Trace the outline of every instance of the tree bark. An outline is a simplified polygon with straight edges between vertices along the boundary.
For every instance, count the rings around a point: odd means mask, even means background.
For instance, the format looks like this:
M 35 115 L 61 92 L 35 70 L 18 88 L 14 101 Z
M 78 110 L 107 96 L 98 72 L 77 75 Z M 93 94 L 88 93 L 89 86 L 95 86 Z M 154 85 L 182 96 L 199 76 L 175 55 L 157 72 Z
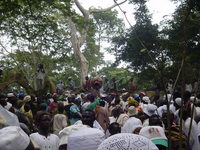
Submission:
M 85 77 L 88 75 L 89 63 L 85 57 L 81 52 L 81 49 L 80 51 L 83 42 L 81 42 L 85 40 L 83 40 L 83 36 L 81 40 L 80 39 L 77 35 L 77 30 L 75 25 L 71 19 L 72 18 L 68 17 L 68 21 L 71 32 L 71 42 L 74 53 L 75 58 L 77 59 L 80 64 L 81 78 L 81 86 L 82 88 L 85 82 Z
M 81 52 L 81 48 L 84 43 L 85 43 L 87 35 L 87 30 L 88 32 L 89 28 L 87 25 L 81 32 L 78 31 L 75 24 L 70 16 L 68 16 L 67 19 L 68 21 L 71 34 L 71 42 L 75 58 L 77 59 L 80 64 L 80 69 L 81 73 L 80 74 L 81 78 L 80 85 L 81 83 L 81 88 L 83 88 L 83 86 L 85 83 L 85 78 L 88 74 L 89 67 L 89 63 L 87 59 L 85 57 Z M 98 13 L 107 11 L 112 9 L 113 8 L 126 2 L 128 0 L 125 0 L 117 4 L 116 3 L 113 5 L 107 8 L 103 9 L 95 9 L 87 10 L 82 6 L 78 0 L 74 0 L 75 4 L 81 12 L 85 20 L 89 20 L 90 19 L 90 15 L 94 13 Z

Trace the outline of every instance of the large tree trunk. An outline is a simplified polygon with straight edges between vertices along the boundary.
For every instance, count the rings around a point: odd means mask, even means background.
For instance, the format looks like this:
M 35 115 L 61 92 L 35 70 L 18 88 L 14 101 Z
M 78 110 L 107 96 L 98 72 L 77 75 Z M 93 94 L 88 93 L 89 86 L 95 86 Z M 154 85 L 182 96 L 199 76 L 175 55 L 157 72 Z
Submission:
M 85 80 L 86 82 L 85 78 L 88 74 L 89 67 L 89 63 L 88 62 L 84 56 L 85 55 L 80 55 L 81 59 L 80 58 L 81 62 L 80 60 L 81 70 L 81 86 L 82 88 L 85 84 Z
M 72 18 L 68 17 L 68 20 L 71 32 L 71 42 L 74 53 L 75 58 L 77 59 L 80 64 L 80 68 L 81 74 L 80 72 L 81 78 L 81 86 L 82 88 L 85 83 L 85 77 L 88 75 L 89 63 L 83 54 L 82 55 L 80 48 L 81 50 L 82 43 L 80 41 L 80 37 L 78 37 L 76 33 L 77 33 L 77 30 L 75 25 L 71 19 Z M 84 39 L 81 40 L 84 41 Z
M 89 63 L 85 57 L 81 52 L 81 48 L 84 43 L 85 43 L 87 35 L 89 28 L 88 26 L 85 26 L 83 30 L 82 28 L 82 32 L 78 31 L 75 24 L 70 16 L 68 16 L 67 19 L 69 24 L 69 28 L 71 33 L 71 42 L 75 58 L 77 59 L 80 64 L 80 69 L 81 73 L 80 74 L 81 78 L 80 85 L 81 83 L 81 88 L 83 88 L 83 86 L 85 83 L 85 78 L 88 74 L 89 67 Z M 110 10 L 115 7 L 122 4 L 128 0 L 125 0 L 117 4 L 115 1 L 115 4 L 107 8 L 103 9 L 93 9 L 87 10 L 80 4 L 78 0 L 74 0 L 75 3 L 78 8 L 81 12 L 85 20 L 89 20 L 90 19 L 90 15 L 94 13 L 98 13 Z

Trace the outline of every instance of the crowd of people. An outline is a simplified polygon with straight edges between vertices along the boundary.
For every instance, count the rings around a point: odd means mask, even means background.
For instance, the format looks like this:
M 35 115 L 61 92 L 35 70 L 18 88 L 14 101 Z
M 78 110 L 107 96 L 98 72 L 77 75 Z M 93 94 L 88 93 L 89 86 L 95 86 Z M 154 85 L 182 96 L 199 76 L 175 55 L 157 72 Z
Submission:
M 200 150 L 200 144 L 199 140 L 200 136 L 200 97 L 197 93 L 195 97 L 190 91 L 185 91 L 184 95 L 181 99 L 181 95 L 178 91 L 172 94 L 163 95 L 157 95 L 149 96 L 144 91 L 136 92 L 133 94 L 124 89 L 116 92 L 103 93 L 99 94 L 91 92 L 78 92 L 78 93 L 62 91 L 58 93 L 49 93 L 42 96 L 26 95 L 22 92 L 16 93 L 1 93 L 0 98 L 0 150 L 159 150 L 165 150 L 169 148 L 173 150 Z M 62 87 L 62 81 L 59 86 Z

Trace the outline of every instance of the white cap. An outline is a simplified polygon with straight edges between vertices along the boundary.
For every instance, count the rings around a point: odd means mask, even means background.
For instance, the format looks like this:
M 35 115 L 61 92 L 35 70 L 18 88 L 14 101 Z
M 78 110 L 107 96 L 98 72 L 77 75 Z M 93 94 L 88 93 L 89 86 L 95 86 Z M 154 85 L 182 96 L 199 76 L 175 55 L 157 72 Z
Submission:
M 165 105 L 161 105 L 163 106 L 160 106 L 157 110 L 159 116 L 162 117 L 162 114 L 165 112 L 167 112 L 167 106 Z
M 30 142 L 29 136 L 19 127 L 15 126 L 10 126 L 8 127 L 2 128 L 0 131 L 0 138 L 1 136 L 0 145 L 0 150 L 25 150 L 28 146 Z
M 68 140 L 67 150 L 96 150 L 98 147 L 102 142 L 105 138 L 105 134 L 101 130 L 94 128 L 84 128 L 77 131 L 76 131 L 69 135 Z
M 134 106 L 130 106 L 129 108 L 128 106 L 128 115 L 130 116 L 138 114 L 137 113 L 137 111 L 135 107 Z
M 84 128 L 88 128 L 88 126 L 86 125 L 73 125 L 66 127 L 62 130 L 59 132 L 59 136 L 60 140 L 59 146 L 62 145 L 69 143 L 68 142 L 68 137 L 72 132 L 77 131 L 80 129 Z
M 7 93 L 7 97 L 14 97 L 15 96 L 14 93 Z
M 195 99 L 195 96 L 191 96 L 190 99 L 193 103 Z
M 108 95 L 105 93 L 100 93 L 100 97 L 106 97 Z
M 158 113 L 156 113 L 157 106 L 153 104 L 147 104 L 147 105 L 143 111 L 145 111 L 143 112 L 149 116 L 151 116 Z
M 150 103 L 150 100 L 148 96 L 144 96 L 142 99 L 144 102 L 149 103 Z
M 143 127 L 140 131 L 139 135 L 141 135 L 149 139 L 155 144 L 162 145 L 166 147 L 168 147 L 168 141 L 163 128 L 159 126 L 145 126 L 147 127 Z
M 175 101 L 177 105 L 181 106 L 181 104 L 182 98 L 176 98 Z
M 148 139 L 147 138 L 140 135 L 133 134 L 127 133 L 119 133 L 121 134 L 116 134 L 112 136 L 111 136 L 102 142 L 99 146 L 97 150 L 158 150 L 158 148 Z
M 17 117 L 14 113 L 12 113 L 4 108 L 0 105 L 0 126 L 19 126 L 19 121 Z

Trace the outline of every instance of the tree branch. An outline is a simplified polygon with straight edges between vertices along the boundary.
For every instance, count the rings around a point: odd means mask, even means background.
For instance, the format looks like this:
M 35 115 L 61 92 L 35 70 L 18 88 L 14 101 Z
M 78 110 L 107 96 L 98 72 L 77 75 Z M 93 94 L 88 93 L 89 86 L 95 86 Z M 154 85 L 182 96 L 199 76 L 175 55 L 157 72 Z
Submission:
M 89 16 L 90 12 L 83 7 L 78 0 L 76 0 L 74 1 L 76 5 L 79 9 L 85 18 L 89 19 Z
M 98 13 L 107 11 L 112 9 L 113 8 L 126 2 L 128 0 L 125 0 L 119 3 L 116 2 L 116 0 L 113 1 L 116 3 L 111 6 L 107 8 L 101 9 L 95 9 L 89 10 L 89 13 Z

